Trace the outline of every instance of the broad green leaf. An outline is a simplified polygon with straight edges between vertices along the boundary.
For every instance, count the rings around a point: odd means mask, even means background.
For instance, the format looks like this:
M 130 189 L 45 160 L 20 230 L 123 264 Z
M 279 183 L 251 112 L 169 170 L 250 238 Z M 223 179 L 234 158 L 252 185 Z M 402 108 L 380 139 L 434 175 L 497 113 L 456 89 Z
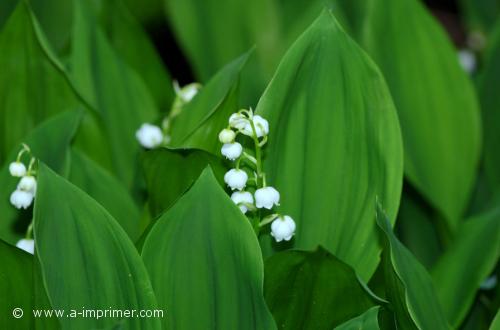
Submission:
M 105 209 L 81 190 L 56 174 L 45 165 L 39 163 L 38 188 L 34 211 L 34 234 L 37 254 L 41 265 L 44 283 L 50 300 L 54 309 L 77 310 L 87 309 L 152 310 L 156 309 L 156 300 L 145 268 L 133 244 L 120 226 Z M 133 329 L 159 329 L 161 320 L 156 318 L 114 317 L 105 318 L 60 318 L 63 329 L 78 329 L 104 328 L 114 326 L 119 321 L 123 327 Z
M 451 329 L 447 322 L 445 315 L 439 302 L 433 284 L 432 279 L 425 269 L 406 248 L 401 244 L 392 231 L 390 222 L 385 214 L 379 206 L 377 209 L 377 223 L 383 235 L 384 245 L 384 249 L 382 260 L 386 282 L 386 288 L 388 299 L 393 307 L 398 324 L 403 329 L 415 329 L 424 330 L 431 329 L 435 330 L 446 329 Z
M 0 240 L 0 258 L 2 265 L 0 269 L 0 329 L 30 329 L 33 321 L 32 312 L 33 295 L 32 288 L 33 259 L 31 255 Z M 13 310 L 19 308 L 24 312 L 24 316 L 20 318 L 13 317 Z
M 21 142 L 26 143 L 30 147 L 33 154 L 36 158 L 45 162 L 60 174 L 64 175 L 68 172 L 67 154 L 69 146 L 77 129 L 81 116 L 81 112 L 77 111 L 69 111 L 57 115 L 49 119 L 41 124 L 22 140 L 19 140 L 17 146 L 10 153 L 5 164 L 0 171 L 0 238 L 10 243 L 15 244 L 18 240 L 24 236 L 28 225 L 31 220 L 32 209 L 20 211 L 10 204 L 10 195 L 16 188 L 19 179 L 11 176 L 8 169 L 10 162 L 16 160 L 17 155 L 21 148 Z M 25 165 L 29 162 L 29 158 L 23 158 Z
M 153 44 L 144 30 L 124 4 L 122 0 L 102 1 L 101 23 L 109 39 L 111 44 L 117 52 L 128 64 L 132 68 L 141 76 L 155 100 L 158 107 L 164 111 L 169 109 L 173 100 L 174 93 L 170 76 Z
M 5 161 L 5 155 L 34 127 L 52 115 L 65 110 L 74 109 L 79 104 L 64 76 L 49 58 L 34 27 L 31 13 L 25 1 L 21 1 L 5 24 L 0 34 L 0 66 L 1 70 L 0 81 L 0 165 Z
M 433 269 L 432 273 L 439 297 L 445 313 L 449 321 L 454 328 L 458 327 L 466 316 L 474 300 L 476 292 L 498 262 L 500 254 L 500 208 L 486 214 L 472 218 L 462 224 L 457 232 L 455 239 Z
M 352 266 L 363 280 L 368 280 L 379 262 L 378 255 L 380 250 L 374 218 L 375 214 L 375 199 L 377 195 L 388 204 L 390 219 L 394 221 L 398 207 L 402 182 L 402 145 L 397 116 L 389 92 L 379 71 L 370 59 L 345 33 L 330 12 L 325 11 L 296 42 L 285 55 L 273 79 L 258 104 L 257 113 L 268 119 L 270 125 L 269 142 L 265 150 L 265 167 L 269 185 L 276 187 L 281 193 L 281 212 L 290 215 L 298 224 L 293 246 L 300 249 L 315 249 L 320 243 L 341 260 Z M 269 234 L 261 242 L 266 255 L 281 246 L 272 242 Z
M 203 149 L 213 152 L 218 140 L 217 136 L 220 130 L 227 126 L 229 116 L 233 113 L 239 110 L 238 105 L 238 98 L 237 91 L 239 83 L 240 73 L 254 50 L 251 50 L 231 62 L 222 68 L 201 90 L 192 101 L 185 105 L 182 111 L 177 117 L 173 119 L 171 134 L 171 145 L 175 146 L 190 147 L 204 147 Z
M 169 312 L 164 321 L 164 328 L 184 330 L 233 329 L 275 329 L 276 327 L 264 300 L 263 291 L 263 263 L 257 239 L 248 220 L 230 199 L 219 185 L 211 171 L 208 167 L 203 172 L 192 188 L 169 210 L 155 224 L 145 242 L 141 253 L 149 273 L 160 307 Z
M 374 306 L 359 316 L 352 319 L 342 324 L 333 330 L 379 330 L 378 318 L 379 308 L 378 306 Z
M 223 177 L 225 172 L 225 168 L 220 158 L 201 150 L 193 149 L 170 149 L 163 148 L 146 152 L 143 158 L 143 167 L 147 186 L 149 210 L 153 219 L 172 206 L 192 185 L 209 164 L 212 168 L 219 182 L 223 182 Z
M 406 192 L 405 190 L 402 197 L 395 230 L 400 241 L 406 246 L 422 265 L 429 269 L 433 266 L 442 253 L 442 243 L 437 230 L 433 212 L 431 208 L 420 199 L 416 197 L 414 193 Z
M 500 99 L 498 93 L 498 87 L 500 83 L 500 22 L 494 34 L 491 39 L 491 43 L 485 57 L 485 64 L 479 80 L 479 85 L 478 89 L 482 108 L 482 115 L 484 126 L 484 169 L 488 184 L 493 191 L 500 191 L 500 155 L 498 148 L 500 141 Z
M 363 41 L 365 48 L 379 66 L 386 79 L 397 108 L 403 136 L 405 156 L 405 173 L 411 183 L 424 195 L 426 199 L 446 217 L 449 229 L 453 231 L 457 225 L 467 204 L 474 182 L 479 159 L 481 130 L 478 105 L 472 84 L 458 63 L 456 51 L 442 29 L 418 0 L 374 0 L 367 17 Z
M 139 225 L 140 213 L 135 203 L 121 182 L 86 156 L 80 151 L 73 149 L 71 153 L 69 181 L 77 186 L 102 205 L 121 226 L 133 241 L 139 237 Z
M 102 124 L 102 129 L 111 148 L 111 157 L 116 175 L 124 183 L 127 188 L 131 187 L 137 165 L 137 158 L 139 150 L 139 145 L 135 137 L 135 133 L 142 123 L 154 120 L 158 114 L 154 101 L 142 80 L 126 63 L 119 58 L 96 23 L 95 19 L 84 0 L 76 0 L 75 5 L 72 51 L 69 70 L 73 81 L 77 88 L 99 113 Z
M 318 248 L 315 252 L 291 251 L 286 251 L 278 253 L 267 259 L 265 263 L 265 293 L 266 301 L 280 329 L 330 329 L 362 313 L 374 305 L 375 301 L 360 282 L 353 269 L 322 248 Z

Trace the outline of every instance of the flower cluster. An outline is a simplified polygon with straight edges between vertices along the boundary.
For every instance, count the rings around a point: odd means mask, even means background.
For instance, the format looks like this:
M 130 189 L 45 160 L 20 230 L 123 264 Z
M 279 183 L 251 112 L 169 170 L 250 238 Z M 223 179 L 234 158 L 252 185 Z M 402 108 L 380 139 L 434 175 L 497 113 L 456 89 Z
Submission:
M 136 132 L 136 137 L 141 146 L 147 149 L 152 149 L 170 143 L 170 125 L 172 120 L 181 113 L 183 106 L 190 102 L 196 95 L 202 86 L 197 83 L 191 83 L 181 88 L 176 80 L 174 82 L 174 89 L 176 93 L 176 97 L 168 116 L 163 120 L 161 128 L 158 126 L 148 123 L 143 123 L 140 128 Z
M 245 215 L 249 212 L 254 212 L 254 228 L 260 228 L 271 223 L 271 234 L 278 243 L 283 240 L 289 241 L 295 233 L 296 226 L 294 221 L 290 216 L 273 213 L 261 218 L 262 213 L 267 212 L 280 205 L 280 193 L 274 187 L 266 185 L 266 177 L 262 165 L 262 148 L 267 142 L 269 131 L 269 122 L 259 115 L 254 115 L 252 110 L 244 109 L 230 116 L 228 126 L 219 133 L 219 141 L 223 144 L 221 150 L 222 155 L 231 161 L 235 161 L 235 168 L 229 170 L 224 177 L 224 182 L 234 191 L 230 197 Z M 253 151 L 248 150 L 240 143 L 235 140 L 240 134 L 249 138 L 253 141 Z M 253 174 L 250 178 L 248 173 Z
M 18 209 L 27 209 L 32 203 L 35 197 L 37 184 L 35 176 L 35 172 L 33 168 L 35 164 L 35 160 L 32 156 L 27 169 L 25 165 L 21 160 L 24 153 L 31 154 L 30 148 L 27 145 L 23 144 L 23 149 L 19 153 L 17 159 L 9 165 L 9 171 L 12 176 L 21 178 L 17 185 L 16 190 L 10 195 L 10 203 Z

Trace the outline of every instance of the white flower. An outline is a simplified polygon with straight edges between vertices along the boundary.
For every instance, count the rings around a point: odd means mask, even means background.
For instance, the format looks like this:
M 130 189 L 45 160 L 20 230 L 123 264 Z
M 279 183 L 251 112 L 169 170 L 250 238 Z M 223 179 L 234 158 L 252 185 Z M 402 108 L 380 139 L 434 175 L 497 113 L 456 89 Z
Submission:
M 294 234 L 296 227 L 294 220 L 290 216 L 286 216 L 279 217 L 271 223 L 271 234 L 278 243 L 283 240 L 288 241 L 291 239 Z
M 248 123 L 249 125 L 249 119 L 244 116 L 243 114 L 238 113 L 234 113 L 230 116 L 229 120 L 229 124 L 230 126 L 239 130 L 243 130 Z
M 234 131 L 226 128 L 227 129 L 223 129 L 219 134 L 219 141 L 224 144 L 231 143 L 234 141 L 236 135 Z
M 177 95 L 181 98 L 184 103 L 188 103 L 189 102 L 196 96 L 200 89 L 200 84 L 196 83 L 191 83 L 181 88 L 180 89 L 178 84 L 177 82 L 177 86 L 173 85 L 176 90 Z
M 269 132 L 269 124 L 267 120 L 262 117 L 258 115 L 256 115 L 252 118 L 256 133 L 259 138 L 264 136 L 268 134 Z M 244 135 L 251 136 L 253 136 L 253 130 L 251 125 L 248 121 L 241 131 Z
M 237 142 L 233 142 L 235 143 L 230 143 L 222 145 L 221 151 L 222 155 L 223 155 L 230 160 L 235 160 L 235 159 L 240 157 L 243 149 L 241 144 Z
M 275 205 L 279 205 L 280 195 L 278 191 L 275 188 L 271 187 L 266 187 L 258 189 L 255 191 L 255 195 L 256 207 L 259 208 L 263 208 L 270 209 Z
M 224 180 L 229 187 L 233 190 L 239 190 L 241 191 L 246 185 L 247 179 L 248 181 L 248 176 L 246 172 L 242 170 L 238 169 L 231 169 L 225 174 L 224 179 Z
M 15 162 L 10 163 L 9 167 L 9 171 L 12 176 L 17 177 L 21 177 L 25 175 L 26 173 L 26 168 L 24 164 L 20 162 L 17 161 Z
M 33 176 L 24 176 L 20 181 L 18 184 L 17 188 L 18 190 L 22 190 L 27 192 L 31 192 L 34 196 L 36 192 L 37 183 L 36 180 Z
M 237 204 L 244 215 L 248 210 L 248 208 L 246 204 L 253 204 L 254 202 L 253 195 L 249 192 L 243 191 L 241 192 L 234 192 L 231 196 L 231 198 L 235 204 Z
M 11 204 L 15 206 L 15 207 L 19 209 L 23 208 L 24 209 L 28 208 L 31 204 L 33 200 L 34 196 L 32 192 L 29 192 L 17 189 L 11 194 L 10 199 Z
M 474 73 L 476 68 L 476 57 L 474 53 L 470 50 L 466 49 L 461 49 L 458 53 L 459 60 L 461 65 L 464 70 L 465 71 L 470 74 Z
M 146 123 L 144 123 L 136 133 L 136 137 L 140 144 L 144 147 L 150 149 L 154 148 L 160 145 L 164 138 L 163 134 L 160 128 L 157 126 Z
M 21 239 L 16 243 L 16 247 L 17 247 L 31 254 L 34 254 L 34 240 L 32 239 Z

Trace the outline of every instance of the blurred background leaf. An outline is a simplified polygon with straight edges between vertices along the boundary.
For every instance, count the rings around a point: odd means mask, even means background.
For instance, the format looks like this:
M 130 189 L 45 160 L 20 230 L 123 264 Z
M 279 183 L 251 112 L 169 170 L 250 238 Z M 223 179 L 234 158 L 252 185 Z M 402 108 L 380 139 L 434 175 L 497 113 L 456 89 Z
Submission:
M 36 33 L 28 6 L 23 0 L 12 14 L 0 33 L 0 66 L 2 71 L 0 75 L 0 164 L 5 163 L 5 157 L 31 129 L 55 113 L 80 107 L 82 107 L 63 75 L 47 55 L 43 41 Z
M 385 75 L 398 111 L 403 136 L 405 155 L 405 173 L 409 180 L 445 218 L 449 231 L 454 232 L 466 208 L 475 180 L 480 154 L 480 137 L 481 131 L 478 105 L 472 84 L 458 63 L 456 52 L 442 29 L 417 0 L 375 0 L 369 12 L 364 30 L 363 44 Z
M 472 218 L 461 224 L 454 240 L 447 250 L 434 267 L 432 271 L 433 278 L 436 285 L 438 296 L 442 304 L 446 316 L 452 326 L 456 328 L 461 324 L 472 304 L 477 291 L 497 264 L 500 256 L 500 208 L 498 208 L 483 215 Z
M 288 51 L 257 107 L 257 113 L 268 119 L 271 127 L 265 160 L 268 184 L 277 187 L 281 194 L 280 212 L 290 215 L 297 223 L 297 232 L 291 244 L 272 244 L 270 234 L 264 235 L 261 241 L 265 256 L 273 251 L 293 246 L 300 249 L 315 249 L 319 243 L 341 260 L 353 267 L 361 278 L 366 281 L 371 277 L 379 261 L 378 256 L 380 250 L 374 220 L 376 195 L 389 205 L 391 221 L 394 222 L 399 203 L 402 181 L 402 145 L 397 116 L 389 92 L 377 67 L 342 29 L 330 12 L 324 11 Z
M 161 308 L 168 311 L 168 316 L 162 320 L 165 328 L 184 329 L 275 329 L 276 325 L 265 303 L 263 293 L 263 263 L 257 240 L 249 222 L 220 186 L 208 166 L 191 189 L 169 210 L 155 224 L 145 241 L 142 254 Z

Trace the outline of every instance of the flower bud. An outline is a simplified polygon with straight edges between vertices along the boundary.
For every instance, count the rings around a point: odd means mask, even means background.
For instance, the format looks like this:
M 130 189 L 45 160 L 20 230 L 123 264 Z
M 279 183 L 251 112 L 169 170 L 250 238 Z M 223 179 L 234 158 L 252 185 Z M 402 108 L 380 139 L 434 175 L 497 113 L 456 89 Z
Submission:
M 275 205 L 279 205 L 280 195 L 278 191 L 275 188 L 271 187 L 266 187 L 258 189 L 255 191 L 255 195 L 256 207 L 259 208 L 263 208 L 270 209 Z
M 139 142 L 144 148 L 151 149 L 156 147 L 160 145 L 163 141 L 164 137 L 161 129 L 157 126 L 146 123 L 144 123 L 136 133 L 136 137 Z
M 15 162 L 10 163 L 9 167 L 9 171 L 12 176 L 17 177 L 21 177 L 25 175 L 26 173 L 26 168 L 24 164 L 20 162 L 17 161 Z
M 278 243 L 283 240 L 288 241 L 291 239 L 294 234 L 296 227 L 294 220 L 290 216 L 281 216 L 272 222 L 271 227 L 271 234 Z
M 11 194 L 10 199 L 10 203 L 16 207 L 18 209 L 24 209 L 28 208 L 31 204 L 33 200 L 34 196 L 33 193 L 17 189 Z
M 241 191 L 246 185 L 247 179 L 248 181 L 248 176 L 246 172 L 242 170 L 238 169 L 231 169 L 225 174 L 224 179 L 225 183 L 233 190 L 239 190 Z
M 37 184 L 36 179 L 32 176 L 24 176 L 20 181 L 18 184 L 17 188 L 18 190 L 22 190 L 27 192 L 31 192 L 34 195 L 36 191 Z
M 227 159 L 231 160 L 235 160 L 235 159 L 240 157 L 243 149 L 240 143 L 236 142 L 232 143 L 226 144 L 224 144 L 221 149 L 221 152 Z
M 219 141 L 224 144 L 231 143 L 234 141 L 236 135 L 234 131 L 230 129 L 223 129 L 219 134 Z
M 199 91 L 201 87 L 199 83 L 192 83 L 182 87 L 177 90 L 177 95 L 181 98 L 184 103 L 188 103 L 196 96 Z
M 34 240 L 32 239 L 21 239 L 16 243 L 16 247 L 17 247 L 31 254 L 34 254 L 34 247 L 35 249 Z
M 235 204 L 237 204 L 244 215 L 248 210 L 248 207 L 244 204 L 252 204 L 255 202 L 251 193 L 246 191 L 241 191 L 243 192 L 234 192 L 231 196 L 231 198 Z

